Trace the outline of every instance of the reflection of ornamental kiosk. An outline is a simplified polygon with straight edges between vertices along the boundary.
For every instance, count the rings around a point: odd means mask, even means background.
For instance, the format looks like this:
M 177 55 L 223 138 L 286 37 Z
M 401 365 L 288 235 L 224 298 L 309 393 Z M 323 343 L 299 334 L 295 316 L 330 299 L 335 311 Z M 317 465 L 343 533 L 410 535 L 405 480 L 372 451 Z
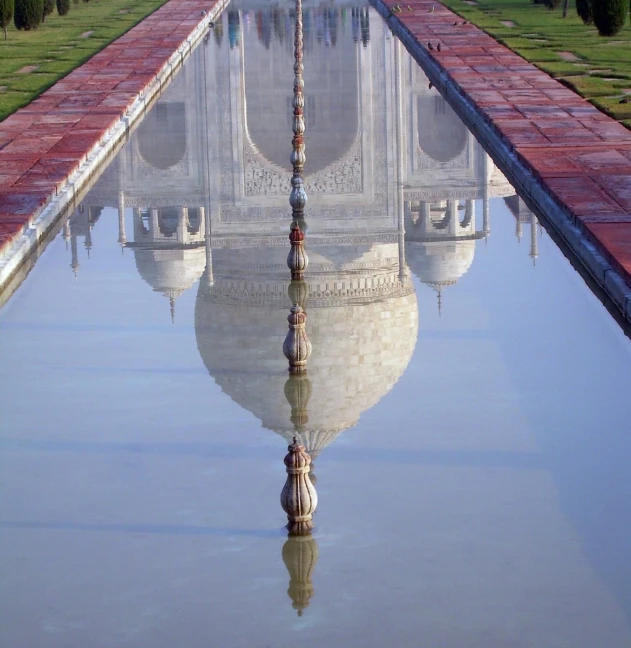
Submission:
M 202 275 L 206 266 L 206 257 L 204 243 L 204 207 L 190 209 L 184 208 L 163 208 L 147 210 L 134 210 L 134 242 L 126 244 L 133 249 L 138 272 L 154 291 L 162 293 L 169 299 L 172 319 L 174 317 L 175 301 L 179 295 L 190 288 Z

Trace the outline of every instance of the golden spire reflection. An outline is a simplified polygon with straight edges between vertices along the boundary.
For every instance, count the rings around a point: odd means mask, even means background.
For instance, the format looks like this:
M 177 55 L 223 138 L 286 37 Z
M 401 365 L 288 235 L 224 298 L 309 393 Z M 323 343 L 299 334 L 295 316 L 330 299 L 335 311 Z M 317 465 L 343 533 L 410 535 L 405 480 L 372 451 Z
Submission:
M 310 600 L 314 595 L 314 588 L 312 582 L 312 575 L 318 559 L 318 548 L 316 540 L 311 536 L 292 536 L 287 539 L 282 549 L 282 555 L 283 561 L 289 573 L 290 579 L 287 593 L 292 602 L 292 606 L 297 612 L 297 616 L 302 616 L 304 609 L 309 606 Z

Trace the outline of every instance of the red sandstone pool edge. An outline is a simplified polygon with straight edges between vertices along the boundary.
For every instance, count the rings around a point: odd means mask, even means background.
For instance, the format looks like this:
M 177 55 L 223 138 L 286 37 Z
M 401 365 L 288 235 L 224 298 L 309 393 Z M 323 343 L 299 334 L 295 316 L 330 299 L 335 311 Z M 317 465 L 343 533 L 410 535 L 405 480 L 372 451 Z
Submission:
M 67 208 L 73 205 L 82 189 L 142 116 L 188 57 L 196 43 L 206 34 L 209 25 L 225 8 L 230 0 L 171 0 L 29 104 L 0 123 L 0 292 L 7 285 Z M 159 22 L 164 29 L 173 16 L 170 34 L 157 34 L 152 46 L 153 24 Z M 108 92 L 100 84 L 108 82 L 115 87 Z M 142 65 L 138 71 L 140 55 L 133 56 L 134 52 L 143 52 Z M 187 32 L 178 38 L 176 27 Z
M 558 82 L 440 4 L 431 0 L 411 0 L 409 4 L 372 0 L 394 33 L 425 71 L 428 77 L 479 139 L 526 202 L 543 215 L 596 284 L 612 301 L 624 319 L 631 323 L 631 202 L 628 198 L 631 185 L 631 133 Z M 553 163 L 560 155 L 568 156 L 577 150 L 579 158 L 600 157 L 601 164 L 597 172 L 564 158 L 555 169 Z M 602 192 L 593 179 L 623 180 L 617 196 Z M 538 84 L 545 90 L 549 106 L 540 107 L 529 95 L 535 95 Z M 535 79 L 534 88 L 520 90 L 520 74 L 527 79 Z M 515 79 L 501 95 L 494 87 L 501 88 L 507 72 Z M 519 111 L 513 107 L 511 96 L 525 96 Z M 577 130 L 585 125 L 594 131 L 584 133 Z M 569 106 L 568 110 L 557 109 L 557 103 Z M 569 123 L 574 115 L 576 124 Z

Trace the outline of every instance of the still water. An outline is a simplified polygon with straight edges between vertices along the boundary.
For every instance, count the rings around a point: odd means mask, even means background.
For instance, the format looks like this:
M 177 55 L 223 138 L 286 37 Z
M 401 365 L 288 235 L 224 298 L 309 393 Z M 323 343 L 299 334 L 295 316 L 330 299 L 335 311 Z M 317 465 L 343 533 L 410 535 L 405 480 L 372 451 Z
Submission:
M 372 9 L 353 5 L 308 5 L 305 9 L 306 172 L 309 269 L 308 333 L 314 347 L 309 366 L 310 397 L 297 401 L 281 350 L 289 305 L 287 252 L 293 20 L 290 5 L 232 4 L 54 239 L 25 281 L 0 312 L 0 621 L 3 644 L 15 648 L 108 646 L 161 647 L 451 647 L 623 648 L 631 645 L 631 436 L 631 345 L 489 158 Z M 300 432 L 313 456 L 319 501 L 313 538 L 287 540 L 278 496 L 286 478 L 282 461 L 298 410 L 308 421 Z

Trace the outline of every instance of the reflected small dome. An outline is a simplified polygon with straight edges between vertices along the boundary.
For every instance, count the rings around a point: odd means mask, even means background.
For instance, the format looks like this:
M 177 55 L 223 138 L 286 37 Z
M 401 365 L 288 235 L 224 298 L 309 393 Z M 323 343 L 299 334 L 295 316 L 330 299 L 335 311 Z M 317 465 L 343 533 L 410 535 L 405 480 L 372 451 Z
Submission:
M 205 251 L 203 247 L 194 247 L 196 248 L 174 249 L 167 248 L 161 249 L 151 249 L 135 248 L 134 253 L 137 269 L 142 278 L 156 291 L 168 295 L 169 297 L 176 296 L 189 289 L 202 275 L 206 266 Z
M 406 247 L 406 260 L 412 272 L 424 283 L 435 287 L 453 285 L 467 272 L 473 263 L 475 251 L 475 240 L 438 241 L 420 242 L 407 242 Z

